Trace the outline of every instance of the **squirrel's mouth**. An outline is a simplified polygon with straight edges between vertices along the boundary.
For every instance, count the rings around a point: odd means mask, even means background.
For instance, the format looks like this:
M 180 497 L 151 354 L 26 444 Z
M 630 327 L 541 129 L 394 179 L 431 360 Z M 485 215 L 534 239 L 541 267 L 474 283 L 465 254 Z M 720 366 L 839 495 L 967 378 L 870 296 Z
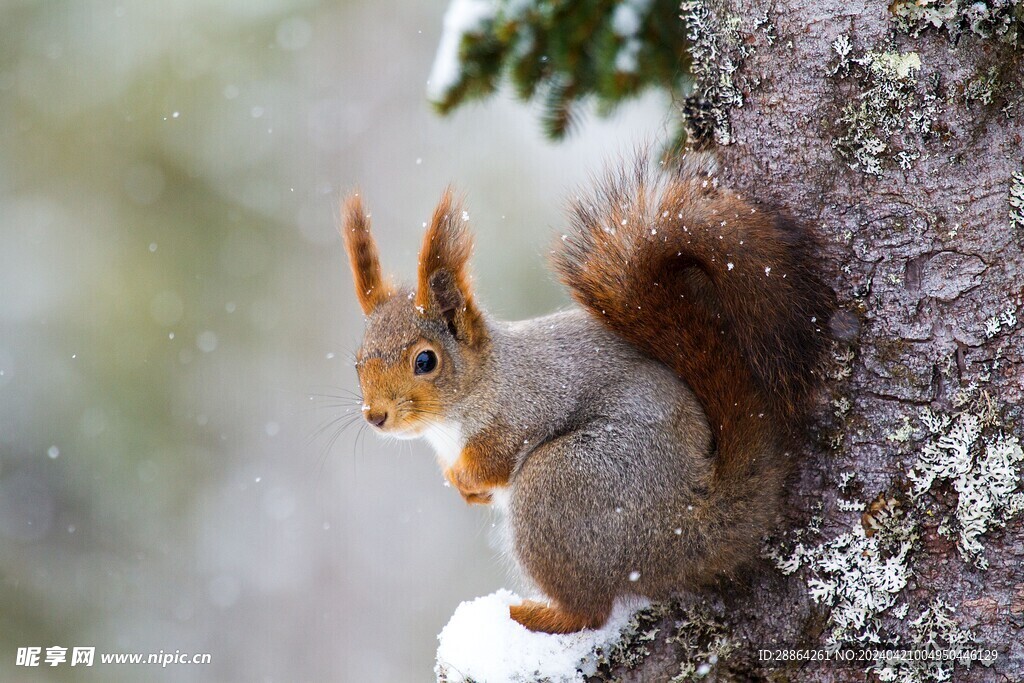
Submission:
M 413 440 L 422 437 L 424 433 L 430 426 L 427 422 L 407 413 L 400 413 L 392 420 L 382 426 L 373 426 L 374 430 L 380 434 L 400 440 Z
M 436 418 L 432 413 L 421 409 L 413 399 L 398 401 L 375 398 L 364 399 L 363 412 L 367 422 L 375 433 L 400 440 L 410 440 L 422 437 L 427 432 L 435 426 Z
M 423 428 L 407 427 L 403 427 L 388 431 L 380 430 L 385 434 L 400 440 L 414 440 L 419 438 L 422 436 Z

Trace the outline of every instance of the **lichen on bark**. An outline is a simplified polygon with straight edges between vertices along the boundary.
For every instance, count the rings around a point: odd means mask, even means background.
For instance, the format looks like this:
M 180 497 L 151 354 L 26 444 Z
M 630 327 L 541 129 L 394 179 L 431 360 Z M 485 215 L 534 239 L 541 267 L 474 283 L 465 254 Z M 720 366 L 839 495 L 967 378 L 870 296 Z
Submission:
M 914 500 L 911 473 L 927 445 L 936 439 L 921 416 L 971 413 L 987 423 L 969 449 L 971 468 L 979 470 L 989 444 L 1012 444 L 1024 427 L 1024 325 L 1015 321 L 1024 302 L 1024 229 L 1021 225 L 1021 89 L 1020 50 L 968 30 L 953 44 L 946 29 L 908 32 L 882 3 L 726 0 L 703 5 L 718 17 L 772 15 L 775 39 L 748 53 L 732 74 L 744 104 L 729 110 L 730 145 L 718 149 L 730 185 L 786 208 L 818 234 L 824 264 L 845 307 L 861 319 L 858 344 L 837 350 L 830 391 L 822 397 L 818 423 L 790 489 L 782 537 L 771 542 L 783 558 L 797 538 L 809 550 L 843 537 L 861 538 L 857 516 L 871 512 L 878 496 L 893 501 L 918 538 L 906 552 L 906 583 L 878 618 L 881 635 L 898 643 L 969 644 L 995 649 L 999 657 L 988 666 L 892 664 L 866 669 L 809 662 L 768 666 L 755 655 L 759 645 L 824 645 L 836 626 L 831 601 L 815 602 L 806 583 L 815 575 L 804 566 L 787 577 L 772 566 L 757 567 L 745 581 L 708 602 L 721 609 L 738 647 L 708 675 L 714 680 L 860 681 L 992 680 L 1024 678 L 1024 644 L 1018 636 L 1024 620 L 1024 531 L 1016 516 L 977 535 L 989 564 L 984 570 L 960 557 L 959 496 L 951 479 L 941 479 Z M 872 129 L 887 148 L 870 174 L 836 149 L 844 112 L 858 112 L 861 96 L 881 83 L 882 112 L 894 117 L 891 129 Z M 617 671 L 622 681 L 669 680 L 678 662 L 658 657 L 664 647 L 652 641 L 641 669 Z M 848 73 L 838 68 L 837 40 L 852 63 Z M 898 100 L 887 110 L 886 92 Z

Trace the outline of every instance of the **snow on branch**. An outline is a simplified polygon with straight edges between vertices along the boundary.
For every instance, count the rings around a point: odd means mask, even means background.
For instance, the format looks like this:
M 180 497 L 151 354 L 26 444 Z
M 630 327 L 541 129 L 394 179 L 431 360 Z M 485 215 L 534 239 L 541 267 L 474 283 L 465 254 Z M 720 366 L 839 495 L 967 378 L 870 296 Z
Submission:
M 602 628 L 561 635 L 532 632 L 510 618 L 509 607 L 522 601 L 519 596 L 504 588 L 487 596 L 461 603 L 439 635 L 435 672 L 439 683 L 480 683 L 494 681 L 543 681 L 553 683 L 576 683 L 595 673 L 606 651 L 613 647 L 637 610 L 645 606 L 645 602 L 617 603 L 608 621 Z

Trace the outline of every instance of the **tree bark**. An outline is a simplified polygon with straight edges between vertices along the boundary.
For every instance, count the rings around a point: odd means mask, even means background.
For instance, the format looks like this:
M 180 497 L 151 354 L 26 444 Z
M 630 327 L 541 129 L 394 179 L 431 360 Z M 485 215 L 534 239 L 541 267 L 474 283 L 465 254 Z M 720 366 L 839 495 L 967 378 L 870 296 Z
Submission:
M 695 45 L 712 45 L 695 68 L 704 108 L 726 128 L 715 130 L 725 183 L 758 199 L 780 205 L 811 227 L 820 240 L 823 265 L 845 309 L 859 320 L 857 337 L 838 344 L 834 382 L 822 400 L 818 426 L 793 480 L 781 533 L 767 544 L 785 558 L 796 539 L 811 548 L 861 527 L 861 514 L 846 501 L 868 504 L 882 493 L 918 536 L 904 559 L 910 575 L 894 595 L 895 605 L 876 614 L 882 639 L 918 647 L 923 636 L 911 623 L 939 599 L 951 607 L 956 627 L 970 630 L 975 646 L 997 650 L 995 663 L 950 668 L 956 681 L 1024 681 L 1024 533 L 1020 513 L 980 535 L 987 570 L 961 555 L 957 534 L 940 534 L 943 519 L 956 515 L 959 494 L 949 480 L 939 480 L 915 499 L 910 473 L 928 444 L 941 437 L 921 421 L 926 409 L 955 422 L 961 414 L 981 415 L 982 433 L 970 450 L 978 459 L 986 441 L 1021 436 L 1024 386 L 1024 319 L 1024 261 L 1024 225 L 1011 217 L 1010 190 L 1021 185 L 1024 81 L 1021 49 L 967 32 L 954 41 L 948 31 L 932 27 L 917 34 L 898 27 L 884 2 L 797 2 L 793 0 L 725 0 L 684 4 L 684 12 L 706 11 Z M 694 665 L 707 680 L 863 681 L 886 675 L 867 671 L 869 662 L 766 663 L 758 658 L 758 648 L 824 648 L 836 624 L 835 605 L 812 598 L 809 586 L 816 573 L 806 563 L 788 576 L 767 560 L 741 585 L 726 585 L 654 619 L 657 635 L 624 648 L 629 656 L 615 658 L 598 680 L 665 681 Z M 734 644 L 715 660 L 714 631 L 678 624 L 695 610 L 724 626 Z M 722 88 L 740 93 L 743 105 L 723 103 Z M 908 669 L 905 680 L 930 680 L 936 674 Z M 1021 484 L 1019 463 L 1013 481 Z

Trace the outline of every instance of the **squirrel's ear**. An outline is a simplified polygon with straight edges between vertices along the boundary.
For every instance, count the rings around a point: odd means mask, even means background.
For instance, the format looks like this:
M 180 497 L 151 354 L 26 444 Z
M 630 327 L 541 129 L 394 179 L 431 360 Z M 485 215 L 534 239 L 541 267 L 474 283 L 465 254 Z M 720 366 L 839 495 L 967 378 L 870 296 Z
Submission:
M 343 238 L 349 256 L 357 296 L 364 313 L 368 314 L 394 294 L 394 288 L 383 278 L 376 244 L 370 232 L 369 218 L 363 209 L 361 200 L 358 194 L 354 193 L 347 197 L 342 207 L 342 218 L 339 230 Z
M 481 313 L 474 302 L 467 263 L 472 251 L 472 238 L 468 230 L 467 220 L 460 203 L 453 198 L 451 188 L 447 188 L 435 210 L 420 252 L 416 304 L 420 309 L 441 316 L 457 339 L 475 347 L 486 339 L 486 328 Z

